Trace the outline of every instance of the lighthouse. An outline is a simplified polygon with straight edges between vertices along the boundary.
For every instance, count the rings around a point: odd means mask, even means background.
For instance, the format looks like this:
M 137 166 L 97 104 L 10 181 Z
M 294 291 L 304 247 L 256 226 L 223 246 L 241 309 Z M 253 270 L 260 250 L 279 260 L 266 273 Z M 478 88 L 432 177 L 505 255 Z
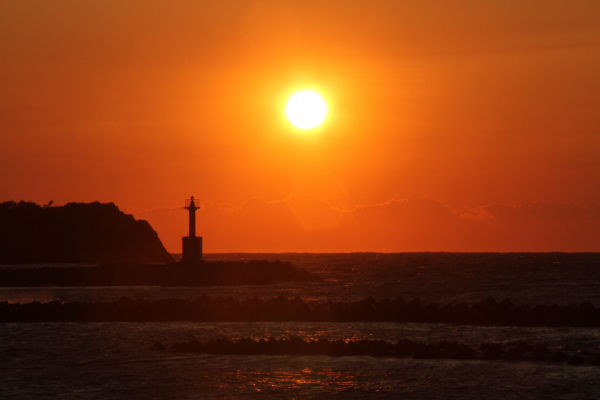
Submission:
M 202 259 L 202 237 L 196 236 L 195 216 L 196 210 L 200 208 L 196 205 L 194 197 L 192 195 L 189 200 L 186 200 L 185 209 L 189 210 L 189 229 L 188 236 L 182 238 L 182 262 L 186 264 L 194 264 L 199 263 Z

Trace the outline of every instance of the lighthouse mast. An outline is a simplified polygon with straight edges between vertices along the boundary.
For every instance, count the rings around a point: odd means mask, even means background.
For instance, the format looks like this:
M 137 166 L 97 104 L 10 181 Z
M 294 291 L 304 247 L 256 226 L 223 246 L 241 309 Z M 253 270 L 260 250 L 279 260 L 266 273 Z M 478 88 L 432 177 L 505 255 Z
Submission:
M 184 207 L 189 210 L 189 237 L 196 237 L 195 230 L 195 211 L 200 208 L 195 205 L 194 196 L 191 196 L 189 203 Z
M 182 238 L 182 264 L 199 264 L 202 260 L 202 237 L 196 236 L 196 212 L 200 207 L 197 206 L 193 196 L 191 196 L 189 200 L 186 201 L 185 209 L 187 209 L 189 213 L 189 229 L 188 236 Z

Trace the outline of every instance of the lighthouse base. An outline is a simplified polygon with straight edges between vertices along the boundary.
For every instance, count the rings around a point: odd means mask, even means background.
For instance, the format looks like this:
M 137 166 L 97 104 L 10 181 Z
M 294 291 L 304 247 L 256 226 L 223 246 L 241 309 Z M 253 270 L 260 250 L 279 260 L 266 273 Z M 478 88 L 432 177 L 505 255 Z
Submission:
M 182 262 L 184 263 L 193 264 L 202 261 L 202 237 L 191 237 L 182 237 Z

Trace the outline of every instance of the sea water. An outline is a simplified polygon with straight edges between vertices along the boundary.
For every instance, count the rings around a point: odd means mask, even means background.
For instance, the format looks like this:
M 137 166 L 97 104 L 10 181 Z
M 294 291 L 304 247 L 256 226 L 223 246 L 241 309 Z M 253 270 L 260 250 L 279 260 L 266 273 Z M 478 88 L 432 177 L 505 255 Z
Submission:
M 542 343 L 551 348 L 569 348 L 575 351 L 597 350 L 600 345 L 600 330 L 592 328 L 508 327 L 484 327 L 438 324 L 363 322 L 263 322 L 65 323 L 9 323 L 0 325 L 0 398 L 119 399 L 264 398 L 265 394 L 272 398 L 424 398 L 473 399 L 550 398 L 600 398 L 600 367 L 534 362 L 427 360 L 362 357 L 232 355 L 183 354 L 150 350 L 154 342 L 169 344 L 196 338 L 203 341 L 215 338 L 282 338 L 296 336 L 306 340 L 327 339 L 357 340 L 378 339 L 393 341 L 405 339 L 427 343 L 450 340 L 476 347 L 483 342 L 513 342 Z M 241 298 L 283 296 L 315 300 L 356 300 L 371 296 L 379 299 L 401 295 L 407 299 L 418 297 L 425 302 L 450 303 L 478 301 L 491 296 L 499 300 L 507 298 L 517 304 L 571 304 L 589 300 L 600 306 L 600 267 L 598 255 L 540 254 L 495 255 L 491 254 L 315 254 L 211 255 L 211 259 L 277 258 L 293 262 L 321 276 L 324 281 L 260 286 L 182 287 L 0 288 L 0 301 L 17 302 L 65 300 L 106 301 L 126 296 L 132 298 L 190 298 L 205 295 Z

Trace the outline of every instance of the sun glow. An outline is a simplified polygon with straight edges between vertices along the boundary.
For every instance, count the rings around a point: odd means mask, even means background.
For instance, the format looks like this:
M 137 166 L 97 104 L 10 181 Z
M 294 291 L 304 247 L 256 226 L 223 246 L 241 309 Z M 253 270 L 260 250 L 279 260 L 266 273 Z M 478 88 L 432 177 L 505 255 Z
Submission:
M 323 98 L 316 92 L 311 90 L 305 90 L 294 93 L 288 100 L 285 111 L 287 117 L 291 124 L 298 128 L 303 130 L 315 128 L 322 124 L 327 114 L 327 105 Z

